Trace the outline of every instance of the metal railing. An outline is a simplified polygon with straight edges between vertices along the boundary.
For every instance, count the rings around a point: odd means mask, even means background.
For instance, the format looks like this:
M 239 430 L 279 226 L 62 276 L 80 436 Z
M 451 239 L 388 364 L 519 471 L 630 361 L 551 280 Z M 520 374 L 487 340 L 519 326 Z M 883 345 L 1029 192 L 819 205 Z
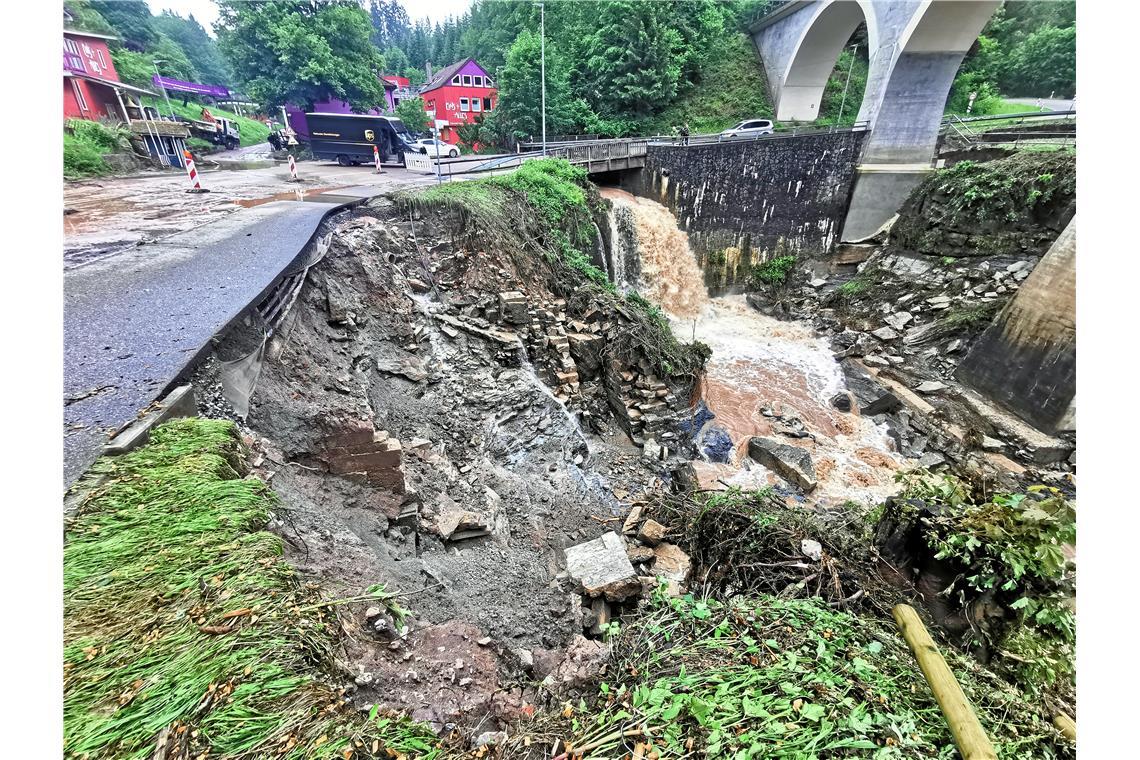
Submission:
M 949 147 L 957 149 L 979 145 L 1012 145 L 1017 148 L 1024 145 L 1059 146 L 1075 145 L 1076 135 L 1076 110 L 1033 112 L 972 117 L 946 116 L 942 121 L 939 134 L 940 148 Z
M 839 133 L 867 131 L 868 122 L 855 122 L 854 124 L 841 126 L 833 125 L 793 124 L 776 126 L 770 134 L 736 137 L 726 137 L 721 133 L 696 134 L 685 137 L 676 134 L 644 136 L 593 141 L 561 142 L 547 142 L 547 153 L 553 156 L 553 151 L 569 147 L 585 147 L 589 145 L 605 145 L 639 143 L 650 145 L 688 146 L 727 143 L 735 143 Z M 542 150 L 542 143 L 519 143 L 520 152 L 533 152 Z

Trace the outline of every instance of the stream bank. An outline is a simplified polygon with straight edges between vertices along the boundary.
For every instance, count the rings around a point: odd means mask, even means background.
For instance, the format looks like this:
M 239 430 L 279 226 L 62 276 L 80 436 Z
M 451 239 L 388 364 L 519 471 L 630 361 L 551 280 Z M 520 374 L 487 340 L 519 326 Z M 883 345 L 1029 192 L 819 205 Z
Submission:
M 532 162 L 513 179 L 460 183 L 420 194 L 378 199 L 335 220 L 324 256 L 309 272 L 293 308 L 264 344 L 264 361 L 242 425 L 254 476 L 270 484 L 278 499 L 268 527 L 282 538 L 286 560 L 333 601 L 339 646 L 331 677 L 342 686 L 349 711 L 393 710 L 429 727 L 455 756 L 482 743 L 492 757 L 538 757 L 589 744 L 582 726 L 622 726 L 631 713 L 663 757 L 732 746 L 746 736 L 773 743 L 777 726 L 792 756 L 825 733 L 823 721 L 842 728 L 836 750 L 896 747 L 903 757 L 928 757 L 949 742 L 916 669 L 878 616 L 884 603 L 914 593 L 909 578 L 895 585 L 877 580 L 869 505 L 882 501 L 906 455 L 894 449 L 888 424 L 866 410 L 829 346 L 805 325 L 758 313 L 740 298 L 706 300 L 668 214 L 609 208 L 582 176 L 555 162 Z M 747 731 L 719 737 L 701 716 L 710 694 L 691 699 L 654 664 L 639 669 L 658 625 L 711 653 L 686 665 L 716 681 L 730 671 L 751 673 L 736 693 L 756 707 L 716 716 L 719 725 L 747 725 Z M 1017 736 L 1032 736 L 1041 757 L 1068 757 L 1043 713 L 990 671 L 954 657 L 1002 747 L 1024 753 Z M 623 277 L 615 278 L 612 251 L 597 264 L 599 230 L 616 230 L 632 248 Z M 233 417 L 215 369 L 201 374 L 200 412 Z M 253 322 L 218 345 L 218 359 L 245 355 L 264 335 Z M 764 591 L 724 570 L 779 563 L 779 583 Z M 717 643 L 726 629 L 767 643 L 747 653 Z M 831 663 L 824 677 L 796 665 L 814 659 Z M 890 687 L 897 682 L 920 684 L 908 693 Z M 646 696 L 668 686 L 655 705 Z

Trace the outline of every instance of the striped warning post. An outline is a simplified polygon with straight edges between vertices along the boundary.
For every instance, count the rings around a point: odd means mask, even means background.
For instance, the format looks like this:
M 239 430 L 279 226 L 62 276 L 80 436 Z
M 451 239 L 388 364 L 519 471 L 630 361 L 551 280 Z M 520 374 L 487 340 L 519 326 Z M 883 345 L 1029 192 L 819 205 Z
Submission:
M 192 184 L 192 188 L 186 191 L 192 193 L 202 193 L 209 192 L 209 190 L 202 188 L 197 170 L 196 169 L 192 155 L 189 150 L 184 150 L 183 153 L 186 167 L 189 178 Z
M 297 174 L 295 158 L 292 154 L 289 154 L 289 168 L 291 176 L 291 181 L 300 181 Z
M 383 173 L 381 167 L 381 160 L 379 152 L 378 147 L 374 145 L 373 148 L 374 153 L 375 173 Z

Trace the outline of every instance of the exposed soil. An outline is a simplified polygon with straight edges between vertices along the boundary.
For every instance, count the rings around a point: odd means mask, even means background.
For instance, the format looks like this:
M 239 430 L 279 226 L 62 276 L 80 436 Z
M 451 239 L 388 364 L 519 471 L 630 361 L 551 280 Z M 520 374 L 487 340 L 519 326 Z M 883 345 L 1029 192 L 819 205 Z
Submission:
M 662 485 L 661 465 L 648 463 L 608 411 L 601 377 L 583 381 L 565 405 L 539 376 L 551 377 L 550 356 L 531 350 L 483 318 L 482 302 L 497 303 L 498 292 L 522 291 L 532 305 L 556 305 L 557 273 L 540 260 L 523 258 L 521 264 L 498 252 L 460 250 L 437 222 L 411 217 L 383 199 L 337 222 L 328 254 L 311 272 L 290 317 L 270 342 L 246 421 L 255 450 L 255 471 L 271 482 L 281 505 L 273 527 L 285 540 L 286 557 L 307 578 L 318 581 L 329 598 L 351 597 L 381 582 L 411 614 L 402 633 L 386 615 L 379 624 L 365 617 L 371 602 L 345 605 L 340 616 L 348 639 L 346 666 L 355 678 L 356 702 L 399 708 L 442 729 L 458 722 L 471 727 L 486 715 L 507 724 L 537 695 L 517 685 L 553 666 L 561 649 L 584 630 L 581 603 L 565 573 L 564 548 L 620 527 L 631 497 Z M 360 473 L 332 474 L 326 460 L 328 441 L 359 423 L 402 443 L 398 486 L 384 488 Z M 218 389 L 220 365 L 214 359 L 198 372 L 200 411 L 213 416 L 233 415 Z M 471 512 L 478 529 L 445 537 L 448 516 Z M 229 336 L 218 352 L 233 354 L 233 344 L 257 345 L 246 336 Z

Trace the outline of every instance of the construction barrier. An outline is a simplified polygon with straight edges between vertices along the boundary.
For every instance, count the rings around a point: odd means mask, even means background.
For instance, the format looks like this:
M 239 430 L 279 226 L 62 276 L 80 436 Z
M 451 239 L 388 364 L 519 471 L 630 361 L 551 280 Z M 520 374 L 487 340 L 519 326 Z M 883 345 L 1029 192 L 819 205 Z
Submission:
M 297 174 L 295 158 L 292 154 L 289 154 L 288 160 L 289 162 L 289 168 L 291 176 L 291 181 L 300 181 Z
M 185 163 L 189 178 L 192 184 L 192 188 L 186 191 L 192 193 L 202 193 L 209 192 L 209 190 L 202 188 L 194 162 L 192 155 L 188 149 L 183 151 Z
M 403 154 L 405 163 L 405 167 L 408 171 L 429 174 L 434 173 L 435 169 L 432 160 L 428 155 L 408 151 Z
M 375 173 L 382 173 L 381 162 L 380 153 L 379 155 L 378 147 L 374 145 L 373 148 L 374 155 Z

